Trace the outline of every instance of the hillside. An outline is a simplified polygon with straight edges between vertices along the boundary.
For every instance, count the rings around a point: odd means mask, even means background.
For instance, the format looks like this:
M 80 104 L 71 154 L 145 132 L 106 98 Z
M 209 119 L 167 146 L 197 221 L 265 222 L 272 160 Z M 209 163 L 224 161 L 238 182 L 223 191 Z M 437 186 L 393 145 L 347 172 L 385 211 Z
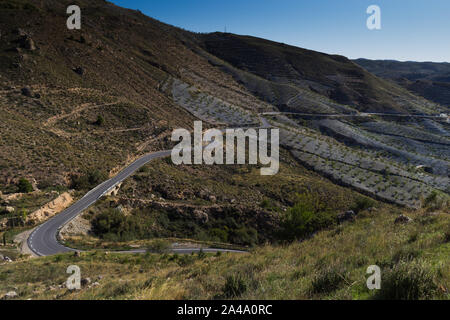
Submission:
M 101 251 L 84 252 L 80 257 L 68 254 L 30 260 L 21 259 L 0 267 L 0 295 L 14 289 L 18 294 L 17 299 L 106 299 L 201 299 L 336 299 L 340 300 L 381 299 L 449 299 L 450 275 L 448 260 L 450 249 L 449 214 L 432 215 L 422 212 L 412 214 L 413 222 L 406 225 L 393 224 L 398 209 L 385 208 L 374 212 L 362 212 L 355 223 L 342 225 L 319 233 L 312 239 L 283 246 L 266 245 L 253 250 L 247 254 L 196 254 L 192 255 L 160 254 L 123 254 Z M 382 290 L 369 291 L 366 286 L 366 268 L 374 263 L 384 269 Z M 69 291 L 65 286 L 67 265 L 80 265 L 84 284 L 81 290 Z
M 400 95 L 407 96 L 401 89 L 375 77 L 343 56 L 334 56 L 253 37 L 219 33 L 199 36 L 200 45 L 210 53 L 227 62 L 237 69 L 249 72 L 267 81 L 266 88 L 255 87 L 254 79 L 249 80 L 239 79 L 251 90 L 266 100 L 280 108 L 295 110 L 303 106 L 289 103 L 293 93 L 302 94 L 306 90 L 332 100 L 347 107 L 333 111 L 340 112 L 364 111 L 381 112 L 399 112 L 410 111 L 410 107 L 395 100 Z M 307 111 L 315 112 L 312 107 Z M 235 76 L 240 78 L 240 73 Z
M 82 30 L 66 30 L 68 0 L 2 0 L 0 6 L 0 231 L 6 245 L 0 246 L 0 254 L 14 260 L 0 265 L 0 295 L 14 289 L 18 299 L 135 298 L 213 299 L 217 298 L 282 299 L 448 298 L 449 276 L 448 272 L 450 185 L 450 124 L 438 114 L 450 112 L 449 107 L 426 99 L 426 95 L 394 82 L 387 75 L 364 68 L 342 56 L 330 55 L 253 37 L 223 33 L 199 34 L 173 27 L 146 16 L 139 11 L 124 9 L 103 0 L 81 0 L 76 3 L 82 8 Z M 15 241 L 27 239 L 26 232 L 37 226 L 26 218 L 40 208 L 42 220 L 50 217 L 46 210 L 62 193 L 76 201 L 137 158 L 151 152 L 171 149 L 170 135 L 175 128 L 192 128 L 194 120 L 202 120 L 205 127 L 259 127 L 264 124 L 280 129 L 280 172 L 274 176 L 260 176 L 260 165 L 175 166 L 169 158 L 155 160 L 140 168 L 109 196 L 104 196 L 65 227 L 59 240 L 70 246 L 87 252 L 80 255 L 65 254 L 35 259 L 22 255 Z M 239 248 L 250 252 L 239 255 L 174 255 L 165 250 L 188 243 L 201 247 Z M 391 286 L 377 296 L 364 288 L 366 266 L 376 263 L 386 269 Z M 78 263 L 94 282 L 74 293 L 62 287 L 67 263 Z M 131 248 L 149 250 L 145 255 L 104 252 Z M 432 72 L 418 81 L 443 81 Z M 413 218 L 404 224 L 394 222 L 401 214 Z
M 143 153 L 168 147 L 168 136 L 173 128 L 191 126 L 194 119 L 199 118 L 213 125 L 230 126 L 259 124 L 261 112 L 287 111 L 312 114 L 357 115 L 362 112 L 437 114 L 448 110 L 414 95 L 400 87 L 376 77 L 344 57 L 333 56 L 256 38 L 222 33 L 196 34 L 163 24 L 136 11 L 123 9 L 104 1 L 82 1 L 84 22 L 82 30 L 69 31 L 65 27 L 67 1 L 42 1 L 38 3 L 22 0 L 8 0 L 1 3 L 0 76 L 2 91 L 0 102 L 3 111 L 0 174 L 0 190 L 14 193 L 14 184 L 23 176 L 42 189 L 50 187 L 70 187 L 73 177 L 98 170 L 105 177 Z M 291 115 L 278 115 L 273 123 L 282 127 L 282 143 L 302 163 L 339 183 L 386 200 L 410 206 L 419 206 L 421 194 L 425 197 L 435 189 L 448 193 L 448 124 L 428 119 L 407 119 L 408 125 L 396 118 L 313 118 Z M 424 172 L 417 172 L 416 168 L 429 168 Z M 386 174 L 393 175 L 395 179 L 385 179 Z

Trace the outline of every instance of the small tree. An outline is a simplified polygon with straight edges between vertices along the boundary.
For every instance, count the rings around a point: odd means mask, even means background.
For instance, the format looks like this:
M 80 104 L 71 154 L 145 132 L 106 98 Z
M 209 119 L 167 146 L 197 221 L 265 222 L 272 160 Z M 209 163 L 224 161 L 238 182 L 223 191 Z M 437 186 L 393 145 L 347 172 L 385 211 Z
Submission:
M 99 116 L 98 114 L 97 119 L 95 123 L 97 126 L 102 126 L 104 123 L 104 119 L 100 114 Z
M 26 209 L 23 208 L 19 210 L 18 211 L 16 215 L 18 219 L 24 227 L 27 219 L 28 213 Z
M 281 238 L 289 241 L 301 239 L 307 237 L 315 232 L 330 226 L 334 223 L 335 219 L 331 213 L 321 202 L 319 198 L 308 192 L 298 195 L 296 204 L 286 212 L 282 218 L 281 225 Z
M 30 182 L 26 179 L 25 178 L 21 178 L 18 183 L 18 191 L 21 193 L 28 193 L 33 191 L 33 187 Z

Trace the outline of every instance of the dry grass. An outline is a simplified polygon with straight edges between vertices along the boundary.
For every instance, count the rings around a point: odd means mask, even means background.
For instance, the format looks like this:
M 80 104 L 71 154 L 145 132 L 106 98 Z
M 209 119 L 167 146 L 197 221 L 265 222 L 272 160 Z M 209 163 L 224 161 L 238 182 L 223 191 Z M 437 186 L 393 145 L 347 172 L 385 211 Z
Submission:
M 448 261 L 450 245 L 444 236 L 450 225 L 450 217 L 445 214 L 431 216 L 419 211 L 406 213 L 415 220 L 408 225 L 395 225 L 394 221 L 400 211 L 385 207 L 377 212 L 362 212 L 356 222 L 318 233 L 312 239 L 285 246 L 263 246 L 253 250 L 248 254 L 190 255 L 182 256 L 166 254 L 127 255 L 96 252 L 85 253 L 79 258 L 69 254 L 31 260 L 18 261 L 1 267 L 0 292 L 16 287 L 21 299 L 209 299 L 219 298 L 262 299 L 364 299 L 378 298 L 449 299 L 450 267 Z M 97 281 L 99 275 L 103 276 L 97 286 L 70 293 L 65 289 L 50 289 L 50 286 L 62 284 L 67 277 L 64 270 L 71 264 L 80 265 L 82 276 Z M 366 287 L 366 268 L 374 263 L 382 268 L 382 287 L 385 292 L 371 292 Z

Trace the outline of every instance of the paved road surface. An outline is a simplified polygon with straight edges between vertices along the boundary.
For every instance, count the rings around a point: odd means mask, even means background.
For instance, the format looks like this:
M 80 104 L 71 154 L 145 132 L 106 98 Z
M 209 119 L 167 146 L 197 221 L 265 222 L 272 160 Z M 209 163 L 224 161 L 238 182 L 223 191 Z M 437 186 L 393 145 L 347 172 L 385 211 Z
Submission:
M 65 247 L 57 241 L 57 234 L 62 227 L 80 214 L 118 184 L 133 174 L 133 173 L 153 159 L 162 158 L 170 155 L 171 151 L 162 151 L 146 155 L 132 163 L 116 176 L 106 181 L 87 193 L 84 197 L 61 213 L 37 227 L 31 234 L 27 241 L 30 249 L 36 254 L 40 256 L 46 256 L 75 250 Z
M 430 119 L 441 120 L 449 122 L 450 118 L 448 115 L 433 115 L 411 114 L 389 113 L 369 113 L 347 114 L 314 114 L 310 113 L 290 112 L 266 112 L 261 114 L 262 115 L 270 116 L 279 115 L 293 115 L 309 117 L 313 117 L 336 118 L 341 118 L 364 117 L 379 116 L 400 117 L 404 117 L 408 118 L 412 117 L 415 118 Z
M 38 256 L 45 256 L 72 251 L 76 250 L 64 246 L 57 241 L 57 234 L 61 228 L 94 203 L 118 184 L 123 181 L 144 165 L 154 159 L 166 157 L 170 155 L 172 151 L 162 151 L 146 155 L 132 163 L 116 176 L 104 182 L 89 192 L 81 199 L 70 207 L 38 227 L 31 233 L 27 241 L 30 249 Z M 171 249 L 173 253 L 187 253 L 198 252 L 200 248 Z M 241 252 L 243 251 L 210 248 L 202 249 L 205 252 Z M 133 250 L 128 253 L 140 253 L 145 252 L 145 250 Z

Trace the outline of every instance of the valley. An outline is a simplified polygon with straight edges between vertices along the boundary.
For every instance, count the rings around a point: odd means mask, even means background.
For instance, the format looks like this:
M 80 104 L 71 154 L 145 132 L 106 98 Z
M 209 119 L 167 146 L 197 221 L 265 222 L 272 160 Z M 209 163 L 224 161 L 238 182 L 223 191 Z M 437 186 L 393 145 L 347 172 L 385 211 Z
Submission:
M 250 36 L 219 32 L 195 33 L 160 22 L 136 10 L 125 9 L 103 0 L 79 0 L 84 20 L 81 30 L 66 29 L 68 0 L 5 0 L 0 3 L 0 205 L 0 295 L 13 290 L 19 299 L 390 299 L 403 289 L 394 286 L 403 275 L 419 287 L 416 299 L 449 299 L 450 127 L 450 108 L 445 87 L 448 64 L 429 65 L 349 59 Z M 176 143 L 170 137 L 177 128 L 193 133 L 195 121 L 202 121 L 203 129 L 279 129 L 279 170 L 273 175 L 260 175 L 267 163 L 234 164 L 230 165 L 174 164 L 169 154 Z M 373 263 L 383 267 L 394 291 L 371 292 L 365 288 L 365 269 Z M 65 266 L 79 264 L 89 281 L 79 292 L 64 288 Z M 20 250 L 26 243 L 37 257 L 32 258 Z

